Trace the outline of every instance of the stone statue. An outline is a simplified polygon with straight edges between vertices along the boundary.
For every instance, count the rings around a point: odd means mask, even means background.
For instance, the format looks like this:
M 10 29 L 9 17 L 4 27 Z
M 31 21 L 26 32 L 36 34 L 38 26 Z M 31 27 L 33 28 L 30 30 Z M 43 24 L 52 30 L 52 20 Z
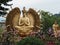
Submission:
M 24 35 L 24 34 L 28 35 L 32 30 L 33 26 L 30 25 L 30 23 L 29 18 L 25 15 L 27 15 L 26 11 L 23 7 L 23 18 L 22 16 L 19 20 L 19 26 L 15 26 L 16 29 L 20 31 L 18 32 L 22 32 L 20 34 Z
M 59 25 L 58 25 L 56 21 L 55 21 L 53 25 L 53 30 L 55 37 L 57 37 L 57 33 Z
M 27 10 L 25 8 L 24 6 L 22 12 L 24 16 L 24 12 L 25 13 L 27 14 Z
M 35 10 L 31 8 L 27 11 L 24 6 L 22 11 L 23 15 L 22 13 L 23 16 L 21 18 L 21 13 L 20 9 L 16 7 L 17 8 L 12 9 L 12 12 L 11 10 L 7 16 L 6 21 L 6 23 L 7 31 L 12 29 L 13 30 L 15 31 L 16 29 L 18 33 L 21 37 L 24 36 L 25 37 L 30 35 L 31 32 L 40 30 L 40 19 L 38 14 Z M 8 28 L 9 25 L 11 28 Z

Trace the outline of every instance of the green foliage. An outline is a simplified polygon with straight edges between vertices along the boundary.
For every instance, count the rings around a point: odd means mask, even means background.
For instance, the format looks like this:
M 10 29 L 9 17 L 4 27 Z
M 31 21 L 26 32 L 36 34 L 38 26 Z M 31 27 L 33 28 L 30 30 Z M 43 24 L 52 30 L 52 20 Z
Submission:
M 56 19 L 60 27 L 60 13 L 56 14 L 54 14 L 54 17 L 56 17 Z
M 0 29 L 0 36 L 4 30 L 1 28 Z
M 42 25 L 43 29 L 41 29 L 45 32 L 47 32 L 47 31 L 49 28 L 50 26 L 51 28 L 55 20 L 57 20 L 57 17 L 53 15 L 53 14 L 49 12 L 41 11 L 42 19 L 41 18 L 42 23 L 43 27 Z
M 7 2 L 11 1 L 13 0 L 0 0 L 0 3 L 4 3 L 3 4 Z
M 0 0 L 0 17 L 2 15 L 4 15 L 8 13 L 6 11 L 9 9 L 2 6 L 1 5 L 4 4 L 6 6 L 11 6 L 13 4 L 8 4 L 6 3 L 13 0 Z
M 1 43 L 2 34 L 4 30 L 0 27 L 0 41 Z
M 19 43 L 18 41 L 17 45 L 44 45 L 44 42 L 38 38 L 32 37 L 28 37 L 24 39 L 22 39 Z

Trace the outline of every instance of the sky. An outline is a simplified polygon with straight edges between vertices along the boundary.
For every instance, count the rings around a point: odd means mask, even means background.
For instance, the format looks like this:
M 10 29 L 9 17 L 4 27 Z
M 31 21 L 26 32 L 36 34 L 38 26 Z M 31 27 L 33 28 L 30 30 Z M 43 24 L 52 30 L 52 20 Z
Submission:
M 9 3 L 13 3 L 13 7 L 12 5 L 13 8 L 18 7 L 22 10 L 22 9 L 25 5 L 26 9 L 29 9 L 30 7 L 36 9 L 37 10 L 41 9 L 40 10 L 50 11 L 48 12 L 55 13 L 59 13 L 60 11 L 60 5 L 59 7 L 60 3 L 60 0 L 14 0 L 11 2 Z
M 5 22 L 6 18 L 0 16 L 0 22 Z

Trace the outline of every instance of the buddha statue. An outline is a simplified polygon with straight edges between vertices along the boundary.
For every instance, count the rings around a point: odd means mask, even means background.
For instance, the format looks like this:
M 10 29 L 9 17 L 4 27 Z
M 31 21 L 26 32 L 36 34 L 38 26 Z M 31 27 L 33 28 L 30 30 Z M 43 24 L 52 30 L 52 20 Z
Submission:
M 57 33 L 59 25 L 58 25 L 56 21 L 55 21 L 53 25 L 53 30 L 55 37 L 57 37 Z
M 30 34 L 31 31 L 32 33 L 33 26 L 30 25 L 30 21 L 28 17 L 27 18 L 27 14 L 24 6 L 22 13 L 23 11 L 23 17 L 20 17 L 19 21 L 19 25 L 14 27 L 19 31 L 21 35 L 26 35 Z

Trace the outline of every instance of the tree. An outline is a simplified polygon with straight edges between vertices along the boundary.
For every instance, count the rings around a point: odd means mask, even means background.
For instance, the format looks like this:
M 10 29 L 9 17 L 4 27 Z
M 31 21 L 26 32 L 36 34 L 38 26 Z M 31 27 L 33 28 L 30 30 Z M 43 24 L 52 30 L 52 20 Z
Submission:
M 54 14 L 54 17 L 56 17 L 56 19 L 60 27 L 60 13 L 56 13 L 58 14 Z
M 8 4 L 7 2 L 13 1 L 11 0 L 0 0 L 0 16 L 3 15 L 7 14 L 7 12 L 5 11 L 9 10 L 9 9 L 2 6 L 2 4 L 6 6 L 11 6 L 13 4 Z
M 45 32 L 48 32 L 46 31 L 50 28 L 48 27 L 52 27 L 53 23 L 55 20 L 55 18 L 52 13 L 41 10 L 40 12 L 41 16 L 41 20 L 42 26 L 43 29 L 41 29 Z

